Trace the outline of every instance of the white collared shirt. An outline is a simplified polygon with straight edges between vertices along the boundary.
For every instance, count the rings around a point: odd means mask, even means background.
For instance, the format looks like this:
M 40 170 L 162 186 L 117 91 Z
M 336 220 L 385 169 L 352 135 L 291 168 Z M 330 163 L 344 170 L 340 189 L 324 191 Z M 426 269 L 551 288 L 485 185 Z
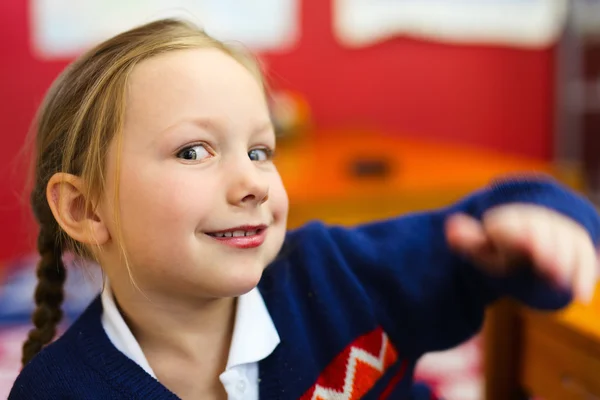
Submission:
M 258 400 L 259 396 L 258 362 L 270 355 L 280 342 L 279 336 L 261 295 L 258 289 L 254 289 L 238 298 L 234 327 L 226 368 L 219 378 L 227 393 L 229 400 Z M 119 312 L 107 282 L 101 298 L 103 308 L 102 325 L 109 339 L 116 348 L 136 363 L 150 375 L 156 379 L 156 375 L 150 366 L 140 346 Z

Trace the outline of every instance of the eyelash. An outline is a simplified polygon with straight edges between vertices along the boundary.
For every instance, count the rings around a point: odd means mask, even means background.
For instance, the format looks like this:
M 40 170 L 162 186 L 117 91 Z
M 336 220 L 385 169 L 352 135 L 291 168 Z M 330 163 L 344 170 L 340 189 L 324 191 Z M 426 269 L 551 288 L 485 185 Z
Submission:
M 275 152 L 274 150 L 268 147 L 259 147 L 251 149 L 248 152 L 248 156 L 250 152 L 258 150 L 264 151 L 266 155 L 266 159 L 264 160 L 257 160 L 255 161 L 261 162 L 270 161 L 274 158 Z
M 201 161 L 201 159 L 199 160 L 194 160 L 186 159 L 180 156 L 185 152 L 188 151 L 196 147 L 203 147 L 206 152 L 211 156 L 215 155 L 214 154 L 214 150 L 213 152 L 212 149 L 208 144 L 200 142 L 201 143 L 197 143 L 191 144 L 180 149 L 175 153 L 176 158 L 180 158 L 185 161 Z

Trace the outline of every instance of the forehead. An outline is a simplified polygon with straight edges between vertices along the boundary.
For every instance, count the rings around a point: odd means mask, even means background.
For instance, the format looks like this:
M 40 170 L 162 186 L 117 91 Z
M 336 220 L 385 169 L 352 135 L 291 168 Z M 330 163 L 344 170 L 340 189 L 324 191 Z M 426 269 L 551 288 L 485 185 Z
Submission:
M 264 119 L 268 114 L 265 97 L 258 81 L 244 66 L 227 54 L 217 49 L 191 49 L 168 52 L 144 61 L 134 68 L 128 83 L 125 117 L 125 128 L 134 124 L 138 127 L 159 129 L 168 127 L 183 119 L 205 117 L 234 121 L 247 124 L 249 119 Z

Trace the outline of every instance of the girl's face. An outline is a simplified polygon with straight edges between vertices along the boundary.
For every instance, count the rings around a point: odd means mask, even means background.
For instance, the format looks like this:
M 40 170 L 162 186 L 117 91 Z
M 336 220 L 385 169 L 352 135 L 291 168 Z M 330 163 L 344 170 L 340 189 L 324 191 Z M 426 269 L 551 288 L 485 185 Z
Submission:
M 233 58 L 216 49 L 194 49 L 175 51 L 157 56 L 138 65 L 131 75 L 127 90 L 124 130 L 120 151 L 115 138 L 109 150 L 106 176 L 108 183 L 99 209 L 113 239 L 118 239 L 118 226 L 112 219 L 116 168 L 120 162 L 118 195 L 123 241 L 136 282 L 145 293 L 213 298 L 236 296 L 249 291 L 257 284 L 264 269 L 278 253 L 284 240 L 288 207 L 288 199 L 280 177 L 271 159 L 275 138 L 264 94 L 255 78 Z M 111 280 L 129 280 L 124 261 L 120 259 L 117 240 L 111 240 L 100 261 Z

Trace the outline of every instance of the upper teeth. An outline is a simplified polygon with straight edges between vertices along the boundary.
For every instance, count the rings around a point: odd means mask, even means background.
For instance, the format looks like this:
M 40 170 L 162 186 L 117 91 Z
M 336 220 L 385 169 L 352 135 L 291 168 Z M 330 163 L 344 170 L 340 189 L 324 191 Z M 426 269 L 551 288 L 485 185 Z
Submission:
M 234 237 L 251 236 L 256 234 L 258 232 L 255 230 L 247 231 L 237 230 L 239 231 L 220 232 L 211 234 L 212 236 L 219 237 Z

